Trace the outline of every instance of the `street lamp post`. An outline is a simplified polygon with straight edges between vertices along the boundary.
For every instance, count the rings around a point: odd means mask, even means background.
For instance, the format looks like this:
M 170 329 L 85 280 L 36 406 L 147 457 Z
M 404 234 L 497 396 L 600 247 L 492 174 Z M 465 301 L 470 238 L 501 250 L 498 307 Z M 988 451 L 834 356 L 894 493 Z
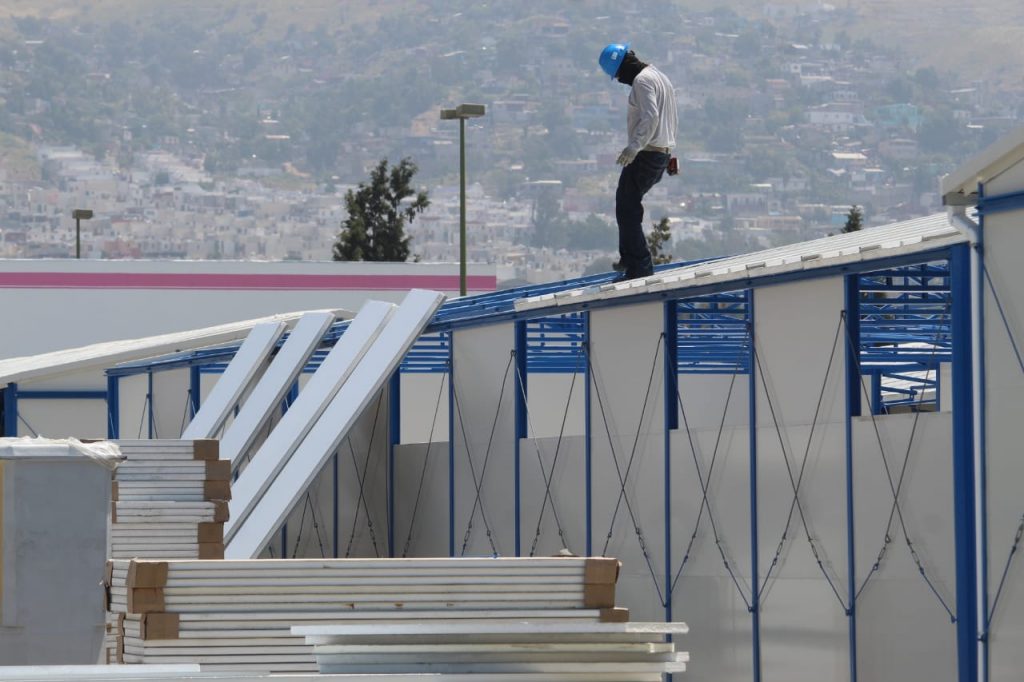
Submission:
M 72 215 L 73 219 L 76 221 L 76 248 L 75 255 L 76 259 L 80 259 L 80 254 L 81 250 L 80 245 L 80 224 L 81 220 L 90 220 L 93 216 L 93 211 L 89 209 L 74 209 Z
M 485 106 L 478 104 L 461 104 L 452 109 L 441 109 L 440 116 L 442 120 L 458 119 L 460 126 L 460 295 L 465 296 L 467 292 L 466 281 L 467 276 L 466 269 L 466 186 L 465 153 L 465 119 L 481 117 L 485 115 Z

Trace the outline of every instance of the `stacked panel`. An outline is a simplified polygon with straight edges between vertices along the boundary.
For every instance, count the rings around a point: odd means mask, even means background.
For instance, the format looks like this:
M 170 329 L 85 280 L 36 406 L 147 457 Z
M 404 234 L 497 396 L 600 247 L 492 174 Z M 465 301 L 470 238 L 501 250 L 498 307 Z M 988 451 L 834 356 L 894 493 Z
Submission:
M 371 675 L 443 675 L 494 674 L 534 676 L 540 674 L 552 679 L 565 674 L 579 675 L 583 679 L 596 679 L 602 675 L 611 675 L 620 682 L 660 679 L 660 675 L 685 672 L 688 653 L 677 651 L 673 641 L 665 641 L 665 636 L 685 634 L 689 629 L 682 623 L 564 623 L 498 622 L 471 625 L 454 623 L 422 622 L 405 625 L 328 625 L 295 627 L 292 632 L 305 635 L 307 643 L 312 644 L 320 672 L 326 674 Z
M 612 559 L 548 558 L 544 559 L 350 559 L 215 561 L 111 561 L 108 582 L 108 611 L 123 617 L 116 647 L 118 662 L 155 664 L 198 663 L 205 669 L 265 672 L 311 672 L 317 670 L 312 646 L 290 631 L 292 626 L 344 624 L 397 625 L 427 621 L 475 624 L 501 622 L 589 623 L 627 620 L 628 611 L 614 608 L 618 562 Z
M 230 462 L 218 459 L 218 442 L 211 440 L 182 441 L 178 440 L 116 441 L 125 459 L 115 472 L 114 479 L 110 542 L 110 558 L 215 559 L 224 557 L 223 523 L 227 520 L 227 502 L 230 498 Z

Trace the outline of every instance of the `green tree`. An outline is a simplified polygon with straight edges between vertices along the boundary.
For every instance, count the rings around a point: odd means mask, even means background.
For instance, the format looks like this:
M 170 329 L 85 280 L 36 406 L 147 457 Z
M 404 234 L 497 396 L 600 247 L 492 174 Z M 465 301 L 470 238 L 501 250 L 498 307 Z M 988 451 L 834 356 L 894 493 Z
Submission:
M 371 173 L 369 183 L 360 183 L 357 189 L 347 191 L 345 200 L 348 216 L 342 224 L 342 229 L 333 247 L 333 259 L 337 261 L 394 261 L 403 262 L 409 257 L 409 237 L 405 235 L 405 225 L 430 206 L 426 191 L 415 192 L 411 184 L 418 167 L 407 158 L 389 169 L 388 159 L 382 159 Z
M 565 239 L 565 217 L 561 209 L 555 189 L 551 187 L 540 188 L 532 209 L 532 223 L 533 229 L 532 240 L 533 246 L 556 248 L 564 247 Z
M 666 250 L 671 241 L 671 232 L 669 219 L 665 217 L 655 224 L 652 232 L 648 233 L 647 238 L 648 245 L 654 265 L 666 264 L 672 262 L 672 254 L 667 252 Z
M 845 234 L 862 230 L 862 225 L 863 215 L 861 209 L 854 204 L 847 215 L 846 223 L 840 232 Z

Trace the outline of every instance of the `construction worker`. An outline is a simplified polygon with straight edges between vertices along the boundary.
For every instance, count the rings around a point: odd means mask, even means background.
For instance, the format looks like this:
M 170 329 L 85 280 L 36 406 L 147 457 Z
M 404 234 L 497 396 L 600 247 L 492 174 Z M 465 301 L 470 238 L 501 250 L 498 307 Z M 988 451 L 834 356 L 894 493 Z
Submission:
M 641 62 L 627 44 L 612 43 L 603 48 L 598 61 L 602 70 L 612 78 L 631 87 L 627 112 L 628 143 L 616 160 L 622 168 L 616 193 L 616 218 L 618 223 L 620 260 L 615 266 L 621 273 L 619 281 L 653 275 L 653 263 L 643 229 L 644 210 L 642 200 L 645 194 L 660 181 L 669 163 L 676 142 L 677 110 L 674 88 L 668 78 L 652 65 Z

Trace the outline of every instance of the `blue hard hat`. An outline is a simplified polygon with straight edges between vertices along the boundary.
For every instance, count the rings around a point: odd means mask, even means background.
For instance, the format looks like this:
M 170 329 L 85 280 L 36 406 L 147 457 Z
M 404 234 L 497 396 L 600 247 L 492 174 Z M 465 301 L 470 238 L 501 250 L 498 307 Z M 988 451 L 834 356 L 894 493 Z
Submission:
M 629 50 L 630 44 L 628 43 L 623 44 L 613 43 L 606 46 L 602 51 L 598 61 L 601 69 L 613 79 L 615 78 L 622 62 Z

